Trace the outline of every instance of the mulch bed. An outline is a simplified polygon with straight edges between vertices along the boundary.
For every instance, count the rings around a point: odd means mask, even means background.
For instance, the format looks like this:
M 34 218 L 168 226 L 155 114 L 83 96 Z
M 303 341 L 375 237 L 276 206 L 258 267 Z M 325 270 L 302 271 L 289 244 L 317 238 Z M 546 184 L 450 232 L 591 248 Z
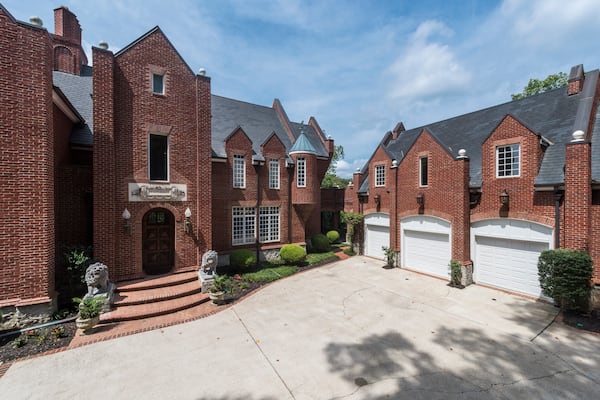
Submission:
M 584 314 L 584 315 L 572 313 L 563 313 L 562 319 L 563 323 L 574 328 L 598 334 L 600 334 L 600 310 L 595 310 L 588 314 Z
M 77 329 L 74 321 L 39 329 L 28 331 L 21 333 L 17 331 L 10 335 L 0 337 L 0 362 L 5 363 L 16 359 L 23 358 L 68 346 L 74 336 Z M 59 338 L 53 332 L 53 330 L 62 326 L 62 332 Z M 2 334 L 7 332 L 1 331 Z

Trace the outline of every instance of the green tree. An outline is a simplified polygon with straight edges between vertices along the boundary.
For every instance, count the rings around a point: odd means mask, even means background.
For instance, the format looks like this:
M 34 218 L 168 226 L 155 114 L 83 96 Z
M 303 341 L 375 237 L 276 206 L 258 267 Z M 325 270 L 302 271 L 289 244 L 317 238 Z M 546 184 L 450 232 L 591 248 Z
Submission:
M 530 79 L 528 84 L 525 87 L 522 93 L 515 94 L 511 94 L 512 100 L 517 100 L 536 94 L 542 93 L 547 91 L 565 86 L 568 84 L 568 78 L 567 74 L 563 72 L 560 72 L 556 74 L 552 74 L 548 76 L 543 80 L 535 79 Z
M 342 145 L 334 145 L 334 152 L 330 164 L 322 182 L 321 185 L 322 188 L 335 188 L 333 187 L 345 188 L 352 179 L 342 178 L 336 175 L 337 163 L 340 160 L 344 158 L 344 150 Z

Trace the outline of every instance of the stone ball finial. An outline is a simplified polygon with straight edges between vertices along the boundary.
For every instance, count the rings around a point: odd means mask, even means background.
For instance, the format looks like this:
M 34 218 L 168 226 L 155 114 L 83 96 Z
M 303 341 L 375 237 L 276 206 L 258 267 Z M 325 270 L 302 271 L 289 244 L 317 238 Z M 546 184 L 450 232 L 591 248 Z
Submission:
M 206 69 L 204 68 L 200 68 L 198 72 L 199 75 L 201 76 L 205 76 L 206 74 Z
M 458 153 L 458 157 L 461 158 L 466 158 L 466 150 L 464 149 L 459 149 Z
M 395 158 L 393 161 L 392 159 L 392 168 L 397 168 L 398 166 L 398 162 Z
M 30 16 L 29 19 L 30 24 L 31 24 L 38 27 L 43 27 L 43 23 L 42 19 L 38 16 Z
M 585 139 L 585 132 L 582 130 L 576 130 L 572 135 L 573 139 L 572 142 L 577 142 L 584 141 Z
M 109 49 L 109 45 L 108 44 L 106 41 L 100 41 L 98 45 L 99 48 L 104 50 L 108 50 Z

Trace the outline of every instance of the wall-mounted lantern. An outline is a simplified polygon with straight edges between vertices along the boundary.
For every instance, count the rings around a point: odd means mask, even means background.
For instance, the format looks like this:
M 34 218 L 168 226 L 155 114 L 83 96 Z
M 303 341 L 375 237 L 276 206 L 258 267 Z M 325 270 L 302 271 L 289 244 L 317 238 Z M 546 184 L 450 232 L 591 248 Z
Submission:
M 184 225 L 184 231 L 187 235 L 188 234 L 191 232 L 192 225 L 191 218 L 192 213 L 189 207 L 187 207 L 184 213 L 185 218 Z
M 374 200 L 377 205 L 379 205 L 381 200 L 381 196 L 378 194 L 377 194 L 374 196 Z
M 508 206 L 509 204 L 509 194 L 506 188 L 500 194 L 499 196 L 500 202 L 503 206 Z
M 130 222 L 131 215 L 127 208 L 125 208 L 122 214 L 122 217 L 124 221 L 124 227 L 125 231 L 129 234 L 131 234 L 131 220 Z
M 418 193 L 416 197 L 416 201 L 419 206 L 419 207 L 423 207 L 424 203 L 424 194 L 422 193 Z

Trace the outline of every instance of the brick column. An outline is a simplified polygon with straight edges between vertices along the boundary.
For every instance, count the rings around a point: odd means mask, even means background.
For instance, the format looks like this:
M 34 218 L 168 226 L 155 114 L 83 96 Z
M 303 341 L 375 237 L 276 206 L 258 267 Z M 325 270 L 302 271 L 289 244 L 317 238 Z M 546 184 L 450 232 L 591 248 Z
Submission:
M 93 47 L 93 90 L 94 96 L 93 113 L 94 117 L 93 160 L 93 206 L 94 256 L 98 258 L 111 269 L 111 279 L 114 272 L 118 275 L 125 271 L 114 271 L 116 258 L 115 251 L 116 222 L 122 220 L 121 214 L 123 210 L 117 210 L 115 204 L 115 159 L 114 136 L 114 57 L 112 52 Z
M 589 239 L 591 223 L 591 147 L 589 142 L 584 139 L 585 134 L 581 131 L 577 131 L 573 134 L 574 140 L 566 146 L 565 175 L 565 191 L 564 204 L 565 220 L 563 233 L 563 237 L 565 248 L 588 251 L 589 247 Z
M 201 265 L 201 257 L 203 253 L 212 248 L 212 173 L 211 150 L 211 79 L 203 75 L 196 75 L 197 89 L 197 134 L 196 143 L 197 147 L 196 174 L 196 209 L 194 213 L 194 227 L 197 239 L 197 251 L 198 265 Z

